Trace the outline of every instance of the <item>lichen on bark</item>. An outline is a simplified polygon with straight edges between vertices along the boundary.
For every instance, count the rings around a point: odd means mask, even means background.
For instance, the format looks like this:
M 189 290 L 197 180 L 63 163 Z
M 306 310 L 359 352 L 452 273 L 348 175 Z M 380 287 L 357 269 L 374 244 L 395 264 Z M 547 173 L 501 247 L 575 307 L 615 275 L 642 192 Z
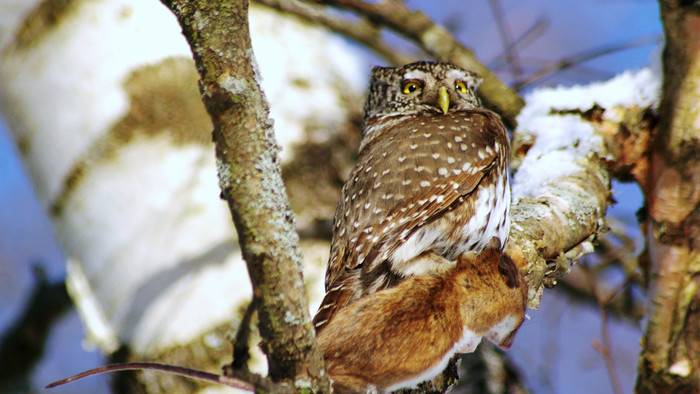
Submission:
M 269 377 L 276 382 L 281 382 L 293 387 L 315 391 L 329 391 L 329 382 L 323 368 L 323 360 L 314 343 L 314 334 L 310 321 L 301 271 L 301 257 L 298 238 L 294 226 L 294 216 L 289 206 L 279 167 L 279 147 L 276 143 L 268 106 L 259 84 L 260 78 L 255 62 L 248 29 L 248 2 L 239 0 L 225 3 L 210 1 L 163 1 L 176 15 L 191 47 L 200 76 L 200 89 L 205 105 L 214 125 L 213 137 L 215 142 L 222 196 L 229 204 L 251 280 L 256 301 L 263 350 L 268 355 Z

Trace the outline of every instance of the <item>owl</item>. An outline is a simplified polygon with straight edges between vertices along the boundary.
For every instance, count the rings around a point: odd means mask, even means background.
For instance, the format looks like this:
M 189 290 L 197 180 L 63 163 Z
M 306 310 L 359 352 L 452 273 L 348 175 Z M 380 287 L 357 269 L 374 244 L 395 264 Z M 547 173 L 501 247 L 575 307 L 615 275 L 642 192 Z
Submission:
M 495 236 L 504 250 L 509 232 L 510 187 L 508 177 L 509 137 L 498 115 L 481 107 L 476 92 L 480 80 L 476 74 L 449 64 L 422 61 L 395 68 L 373 67 L 368 96 L 364 110 L 363 134 L 357 162 L 345 184 L 335 213 L 331 246 L 325 281 L 326 295 L 314 319 L 315 331 L 320 332 L 338 310 L 366 295 L 396 285 L 407 276 L 443 273 L 454 266 L 458 257 L 465 252 L 480 252 Z

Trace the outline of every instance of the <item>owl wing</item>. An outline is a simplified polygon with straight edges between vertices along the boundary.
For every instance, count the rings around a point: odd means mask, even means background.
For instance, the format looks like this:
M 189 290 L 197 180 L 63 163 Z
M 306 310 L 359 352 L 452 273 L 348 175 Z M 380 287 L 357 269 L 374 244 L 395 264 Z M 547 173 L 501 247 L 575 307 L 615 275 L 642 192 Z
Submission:
M 414 118 L 391 123 L 381 130 L 382 135 L 374 137 L 362 150 L 355 167 L 344 187 L 335 215 L 334 232 L 326 277 L 326 296 L 314 322 L 328 320 L 334 311 L 362 294 L 359 271 L 374 272 L 378 275 L 389 275 L 388 257 L 419 229 L 436 220 L 463 202 L 477 187 L 508 148 L 508 136 L 497 115 L 487 110 L 471 110 L 441 116 Z M 393 282 L 387 277 L 386 283 Z
M 382 235 L 375 241 L 366 237 L 360 237 L 359 243 L 363 246 L 358 253 L 357 261 L 362 261 L 362 269 L 366 272 L 375 270 L 378 263 L 385 260 L 390 256 L 418 230 L 436 220 L 462 203 L 470 196 L 487 174 L 494 166 L 495 161 L 481 162 L 471 172 L 463 172 L 440 181 L 428 190 L 416 196 L 401 206 L 394 208 L 380 226 L 378 233 Z

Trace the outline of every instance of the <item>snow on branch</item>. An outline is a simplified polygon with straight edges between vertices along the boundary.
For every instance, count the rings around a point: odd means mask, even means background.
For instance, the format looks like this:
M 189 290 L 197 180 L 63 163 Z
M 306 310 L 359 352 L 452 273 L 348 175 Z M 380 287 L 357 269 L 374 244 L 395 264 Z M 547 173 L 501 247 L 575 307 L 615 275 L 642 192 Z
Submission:
M 517 119 L 518 129 L 514 132 L 512 165 L 514 172 L 512 189 L 513 201 L 510 252 L 521 256 L 526 263 L 525 271 L 530 290 L 528 307 L 537 308 L 544 285 L 554 285 L 556 278 L 568 272 L 568 260 L 576 260 L 583 255 L 593 251 L 592 242 L 598 232 L 605 229 L 605 211 L 611 200 L 610 186 L 611 170 L 619 177 L 620 169 L 614 165 L 628 153 L 621 149 L 621 136 L 638 136 L 639 126 L 648 108 L 655 106 L 659 95 L 660 79 L 647 68 L 636 72 L 626 72 L 609 81 L 582 86 L 539 89 L 525 97 L 526 105 Z M 642 143 L 649 139 L 639 138 Z

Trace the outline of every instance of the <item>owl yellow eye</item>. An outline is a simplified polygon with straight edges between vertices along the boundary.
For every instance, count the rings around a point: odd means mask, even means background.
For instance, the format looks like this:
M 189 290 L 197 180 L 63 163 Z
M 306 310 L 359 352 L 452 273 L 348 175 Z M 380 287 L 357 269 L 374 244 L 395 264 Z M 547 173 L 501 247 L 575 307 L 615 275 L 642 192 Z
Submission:
M 455 84 L 455 90 L 456 90 L 464 94 L 468 93 L 467 92 L 467 88 L 464 82 L 460 81 L 456 81 Z
M 412 93 L 416 91 L 420 88 L 419 84 L 415 82 L 405 82 L 403 86 L 402 90 L 404 94 L 408 94 Z

